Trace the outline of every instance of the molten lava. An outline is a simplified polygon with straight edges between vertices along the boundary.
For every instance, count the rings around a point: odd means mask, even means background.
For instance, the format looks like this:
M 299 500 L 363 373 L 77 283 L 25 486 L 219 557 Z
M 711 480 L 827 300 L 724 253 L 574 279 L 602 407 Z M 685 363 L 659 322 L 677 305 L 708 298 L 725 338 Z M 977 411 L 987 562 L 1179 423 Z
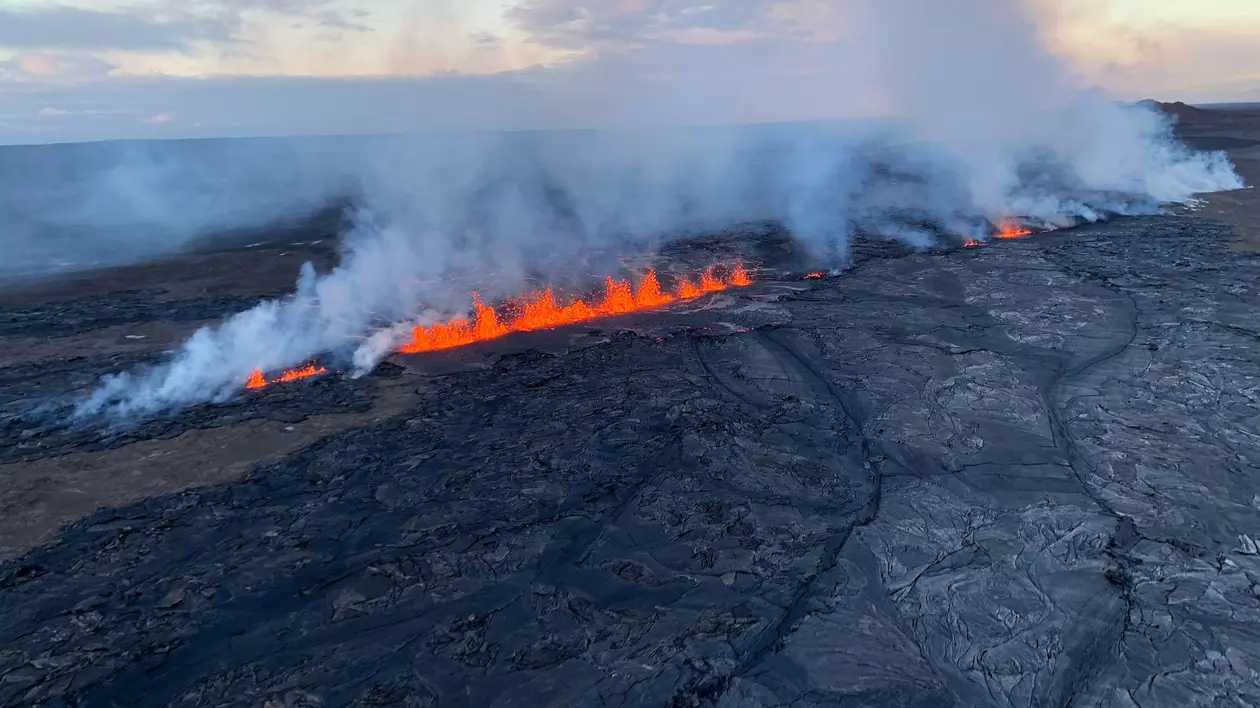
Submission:
M 268 380 L 260 369 L 256 369 L 252 371 L 246 383 L 246 388 L 251 389 L 261 388 L 270 384 L 290 382 L 323 374 L 328 371 L 323 367 L 317 366 L 313 362 L 302 367 L 285 371 L 275 378 Z
M 605 279 L 603 295 L 596 305 L 590 305 L 580 299 L 561 305 L 551 287 L 535 292 L 505 307 L 506 319 L 492 306 L 486 305 L 473 293 L 473 319 L 455 318 L 442 323 L 414 327 L 411 340 L 397 349 L 402 353 L 419 353 L 452 348 L 503 336 L 510 333 L 547 329 L 602 317 L 649 309 L 697 297 L 705 293 L 750 285 L 752 280 L 742 265 L 738 264 L 732 268 L 706 268 L 696 279 L 680 278 L 670 293 L 663 289 L 654 271 L 649 269 L 635 288 L 626 280 Z M 257 389 L 272 384 L 293 381 L 326 373 L 326 369 L 311 363 L 299 368 L 285 371 L 269 380 L 261 370 L 253 370 L 245 384 L 247 389 Z
M 803 280 L 821 279 L 826 276 L 826 272 L 811 272 L 802 277 Z
M 266 379 L 263 373 L 260 369 L 254 369 L 251 373 L 247 381 L 246 388 L 252 389 L 261 388 L 267 385 Z
M 1018 220 L 1011 218 L 1004 218 L 993 224 L 997 230 L 991 237 L 1001 239 L 1012 239 L 1031 235 L 1035 232 L 1021 224 Z M 962 246 L 970 249 L 984 245 L 984 241 L 970 237 L 964 237 Z
M 1030 235 L 1034 232 L 1013 219 L 1007 218 L 1002 220 L 997 224 L 998 232 L 994 237 L 1004 239 L 1017 238 Z
M 649 269 L 635 288 L 626 280 L 605 279 L 603 296 L 593 306 L 580 299 L 565 305 L 560 304 L 551 288 L 535 292 L 505 307 L 506 317 L 474 296 L 474 310 L 473 321 L 458 317 L 443 323 L 414 327 L 412 339 L 399 348 L 398 352 L 411 354 L 452 348 L 499 337 L 509 333 L 547 329 L 603 317 L 639 311 L 694 298 L 703 294 L 751 284 L 751 279 L 742 265 L 737 265 L 723 276 L 716 267 L 706 268 L 697 279 L 680 278 L 671 292 L 663 289 L 654 271 Z

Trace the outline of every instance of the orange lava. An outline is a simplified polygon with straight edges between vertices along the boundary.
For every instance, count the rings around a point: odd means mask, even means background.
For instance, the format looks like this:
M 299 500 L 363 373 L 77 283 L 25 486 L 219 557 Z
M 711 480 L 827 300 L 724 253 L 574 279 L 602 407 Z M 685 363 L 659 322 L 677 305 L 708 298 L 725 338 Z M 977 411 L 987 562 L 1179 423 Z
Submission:
M 804 275 L 802 279 L 806 280 L 815 279 L 821 279 L 825 277 L 826 273 L 822 272 L 814 272 Z
M 458 318 L 428 326 L 418 326 L 413 329 L 412 339 L 397 349 L 401 353 L 418 353 L 452 348 L 503 336 L 510 333 L 552 328 L 602 317 L 649 309 L 697 297 L 705 293 L 750 285 L 753 281 L 741 263 L 729 269 L 709 266 L 696 279 L 680 278 L 671 292 L 663 289 L 654 271 L 649 269 L 635 288 L 626 280 L 605 279 L 603 296 L 596 305 L 589 305 L 580 299 L 561 306 L 551 288 L 545 288 L 509 305 L 510 316 L 506 319 L 493 307 L 482 302 L 474 292 L 473 299 L 473 320 Z M 312 363 L 286 371 L 269 380 L 260 369 L 252 371 L 244 386 L 248 389 L 258 389 L 273 384 L 293 381 L 327 373 L 325 368 Z
M 247 381 L 246 388 L 252 389 L 261 388 L 267 385 L 267 382 L 263 373 L 260 369 L 254 369 L 251 373 Z
M 1025 227 L 1017 221 L 1009 218 L 1004 218 L 997 225 L 998 231 L 995 235 L 996 238 L 1008 239 L 1031 235 L 1033 231 Z
M 256 389 L 264 387 L 270 384 L 290 382 L 323 374 L 327 372 L 326 368 L 317 366 L 313 362 L 302 367 L 285 371 L 275 378 L 270 380 L 266 378 L 261 370 L 257 369 L 252 371 L 246 383 L 246 389 Z
M 974 239 L 969 238 L 964 241 L 963 246 L 970 248 L 978 247 L 982 245 L 981 241 Z
M 484 304 L 474 295 L 474 319 L 458 318 L 432 325 L 414 327 L 412 340 L 402 345 L 397 351 L 410 354 L 447 349 L 499 337 L 509 333 L 547 329 L 603 317 L 644 310 L 697 297 L 703 294 L 751 284 L 751 279 L 744 267 L 738 264 L 723 275 L 716 267 L 706 268 L 696 279 L 680 278 L 671 292 L 663 289 L 654 271 L 649 269 L 635 288 L 626 280 L 605 279 L 603 296 L 593 306 L 580 299 L 561 305 L 551 288 L 539 290 L 507 306 L 508 316 L 501 315 L 494 307 Z

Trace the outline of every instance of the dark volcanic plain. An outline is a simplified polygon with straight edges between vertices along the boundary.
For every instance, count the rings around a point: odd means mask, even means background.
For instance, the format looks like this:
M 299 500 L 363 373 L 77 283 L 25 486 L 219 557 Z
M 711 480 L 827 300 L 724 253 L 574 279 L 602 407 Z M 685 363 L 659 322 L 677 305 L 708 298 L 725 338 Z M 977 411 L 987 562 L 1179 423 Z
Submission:
M 977 248 L 915 254 L 873 241 L 860 242 L 856 267 L 837 278 L 801 282 L 775 275 L 801 266 L 791 240 L 778 233 L 720 234 L 666 251 L 663 263 L 705 262 L 739 253 L 765 268 L 758 283 L 683 307 L 437 356 L 396 358 L 358 381 L 335 376 L 268 389 L 111 435 L 61 429 L 18 415 L 44 397 L 90 386 L 97 376 L 159 359 L 196 327 L 288 290 L 301 260 L 333 263 L 337 224 L 312 224 L 268 244 L 89 274 L 0 295 L 0 705 L 13 706 L 720 706 L 1077 707 L 1174 708 L 1260 705 L 1260 252 L 1260 199 L 1246 189 L 1172 216 L 1126 219 Z M 1250 184 L 1260 181 L 1260 111 L 1188 112 L 1178 128 L 1194 146 L 1227 149 Z

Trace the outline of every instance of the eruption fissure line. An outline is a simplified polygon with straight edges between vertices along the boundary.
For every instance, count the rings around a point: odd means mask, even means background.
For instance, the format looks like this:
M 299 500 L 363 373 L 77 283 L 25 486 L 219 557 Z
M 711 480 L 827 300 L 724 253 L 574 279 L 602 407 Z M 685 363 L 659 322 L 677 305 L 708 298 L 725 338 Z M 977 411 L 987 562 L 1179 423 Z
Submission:
M 580 299 L 561 306 L 550 286 L 504 306 L 504 315 L 473 294 L 473 319 L 455 318 L 440 323 L 414 326 L 410 340 L 396 348 L 398 353 L 411 354 L 443 350 L 501 337 L 512 333 L 548 329 L 610 316 L 657 308 L 672 303 L 693 299 L 707 293 L 750 285 L 752 281 L 742 263 L 731 267 L 708 267 L 695 279 L 681 277 L 670 292 L 662 289 L 654 269 L 648 269 L 636 288 L 629 281 L 605 278 L 603 293 L 597 304 L 591 305 Z M 327 370 L 312 363 L 287 371 L 269 380 L 261 370 L 254 369 L 246 383 L 246 388 L 253 389 L 323 374 Z
M 603 296 L 597 304 L 589 305 L 580 298 L 567 305 L 560 305 L 550 287 L 537 291 L 510 305 L 511 316 L 506 321 L 492 306 L 486 305 L 474 296 L 474 319 L 455 318 L 444 323 L 414 327 L 410 341 L 398 348 L 398 352 L 411 354 L 447 349 L 496 338 L 510 333 L 552 328 L 599 318 L 659 307 L 673 302 L 691 299 L 707 293 L 750 284 L 751 280 L 743 266 L 737 264 L 723 277 L 715 267 L 706 268 L 697 279 L 681 278 L 671 293 L 663 290 L 654 271 L 649 268 L 636 289 L 626 280 L 605 279 Z
M 1035 232 L 1012 219 L 1004 219 L 998 223 L 998 231 L 993 237 L 1001 239 L 1017 238 L 1030 235 Z
M 264 387 L 271 384 L 282 383 L 303 379 L 327 373 L 327 369 L 312 363 L 301 367 L 284 371 L 278 376 L 268 381 L 261 369 L 253 370 L 246 383 L 246 389 L 255 389 Z
M 1035 231 L 1025 226 L 1015 219 L 1005 218 L 996 223 L 997 230 L 992 236 L 992 238 L 1001 239 L 1008 239 L 1021 238 L 1026 236 L 1033 235 Z M 981 246 L 984 242 L 975 238 L 968 237 L 963 240 L 963 246 L 967 248 L 973 248 Z

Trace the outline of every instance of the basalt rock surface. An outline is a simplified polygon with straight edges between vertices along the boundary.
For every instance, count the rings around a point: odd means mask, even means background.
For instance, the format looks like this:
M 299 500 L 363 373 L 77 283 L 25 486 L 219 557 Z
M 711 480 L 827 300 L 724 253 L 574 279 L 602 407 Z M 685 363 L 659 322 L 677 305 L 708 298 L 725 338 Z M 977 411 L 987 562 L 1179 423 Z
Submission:
M 106 445 L 116 454 L 153 437 L 176 446 L 199 428 L 237 425 L 246 419 L 366 410 L 383 381 L 406 394 L 393 413 L 326 433 L 302 447 L 260 462 L 241 479 L 146 498 L 93 513 L 0 568 L 0 706 L 665 706 L 1166 707 L 1260 705 L 1260 288 L 1260 255 L 1229 249 L 1230 228 L 1193 214 L 1126 220 L 950 252 L 911 254 L 876 243 L 863 244 L 859 266 L 835 278 L 787 279 L 799 256 L 765 234 L 706 241 L 759 260 L 767 269 L 753 286 L 707 297 L 702 317 L 666 312 L 608 324 L 587 345 L 511 347 L 509 340 L 484 366 L 432 371 L 432 358 L 398 357 L 371 377 L 300 382 L 154 423 L 107 440 L 15 416 L 0 430 L 9 471 Z M 39 365 L 73 379 L 76 363 L 67 360 L 0 371 L 5 387 L 38 380 Z M 79 319 L 118 317 L 75 303 Z M 23 313 L 3 312 L 0 323 L 34 322 Z

